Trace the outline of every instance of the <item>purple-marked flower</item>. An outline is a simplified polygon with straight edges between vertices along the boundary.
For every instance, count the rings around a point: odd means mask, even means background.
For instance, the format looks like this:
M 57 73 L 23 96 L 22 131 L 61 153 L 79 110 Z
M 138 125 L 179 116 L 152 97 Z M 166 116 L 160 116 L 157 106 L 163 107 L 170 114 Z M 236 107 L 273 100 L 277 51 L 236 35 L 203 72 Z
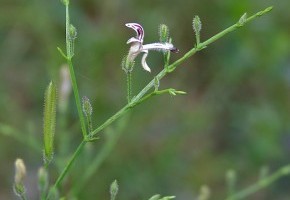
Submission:
M 170 43 L 155 43 L 147 44 L 143 45 L 144 34 L 144 30 L 142 26 L 140 24 L 134 23 L 126 23 L 128 24 L 124 24 L 129 28 L 133 29 L 136 33 L 136 37 L 131 37 L 126 43 L 131 45 L 128 55 L 128 57 L 129 61 L 133 62 L 137 56 L 141 53 L 145 53 L 144 54 L 141 61 L 142 66 L 146 71 L 151 72 L 151 70 L 148 66 L 146 62 L 146 59 L 150 50 L 163 51 L 169 51 L 177 53 L 178 51 L 179 50 Z

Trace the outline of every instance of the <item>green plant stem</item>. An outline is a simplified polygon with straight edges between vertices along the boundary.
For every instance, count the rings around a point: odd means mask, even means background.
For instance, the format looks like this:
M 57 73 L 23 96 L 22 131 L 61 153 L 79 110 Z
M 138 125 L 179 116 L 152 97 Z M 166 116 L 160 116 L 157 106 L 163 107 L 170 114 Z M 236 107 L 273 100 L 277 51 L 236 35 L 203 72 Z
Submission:
M 127 97 L 128 103 L 130 103 L 132 94 L 132 71 L 128 71 L 126 74 L 127 78 Z
M 176 68 L 179 65 L 185 61 L 197 52 L 203 49 L 208 45 L 221 38 L 225 35 L 235 30 L 241 26 L 241 24 L 237 23 L 232 26 L 228 28 L 202 43 L 197 47 L 193 48 L 189 51 L 182 57 L 166 68 L 161 71 L 156 77 L 160 80 L 168 73 L 173 72 Z M 117 112 L 92 132 L 88 136 L 92 138 L 97 134 L 117 119 L 124 115 L 129 110 L 133 107 L 138 104 L 138 102 L 154 85 L 154 78 L 139 92 L 139 94 L 132 99 L 129 104 L 126 105 Z M 69 162 L 57 180 L 54 186 L 57 188 L 61 183 L 64 177 L 67 173 L 81 150 L 84 146 L 86 142 L 84 139 L 79 146 Z M 244 25 L 257 17 L 265 14 L 272 10 L 272 7 L 269 7 L 264 10 L 259 12 L 245 20 Z M 77 104 L 77 106 L 80 102 L 78 95 L 77 87 L 75 79 L 72 82 Z M 79 113 L 82 126 L 82 130 L 86 128 L 83 128 L 84 124 L 83 116 L 79 105 L 78 107 Z M 73 72 L 73 66 L 69 58 L 68 61 L 71 71 Z M 71 76 L 75 77 L 73 73 L 71 75 Z M 68 22 L 68 17 L 67 20 Z
M 71 59 L 68 58 L 67 62 L 68 62 L 70 74 L 72 85 L 73 90 L 76 104 L 80 121 L 82 133 L 83 134 L 83 138 L 86 139 L 87 135 L 87 132 L 85 124 L 84 115 L 83 115 L 81 103 L 78 90 L 77 83 L 74 71 L 73 65 Z
M 93 128 L 92 123 L 91 116 L 88 116 L 86 117 L 88 126 L 89 133 L 93 131 L 93 130 L 92 126 Z
M 70 76 L 72 84 L 74 95 L 77 108 L 80 121 L 83 137 L 85 140 L 87 136 L 87 132 L 85 124 L 84 116 L 82 111 L 80 98 L 78 90 L 76 78 L 72 61 L 72 51 L 71 53 L 72 40 L 70 40 L 69 31 L 70 21 L 69 12 L 69 8 L 68 4 L 64 7 L 66 7 L 66 43 L 67 59 L 68 67 L 69 65 Z
M 170 93 L 171 91 L 175 92 L 179 92 L 172 88 L 168 88 L 170 89 L 158 90 L 154 91 L 149 94 L 145 96 L 141 99 L 133 104 L 131 104 L 131 108 L 132 108 L 140 104 L 154 96 L 164 94 L 172 94 Z M 185 94 L 184 92 L 183 94 Z
M 121 135 L 123 133 L 127 123 L 130 116 L 130 114 L 129 114 L 125 116 L 125 117 L 118 121 L 118 123 L 114 129 L 106 129 L 106 140 L 100 151 L 88 166 L 78 181 L 73 187 L 70 192 L 75 196 L 80 193 L 85 186 L 85 185 L 88 181 L 96 172 L 104 161 L 108 155 L 113 149 Z
M 19 196 L 22 200 L 28 200 L 28 199 L 25 194 L 23 194 Z
M 81 152 L 83 148 L 87 142 L 86 140 L 83 140 L 79 145 L 69 161 L 62 172 L 57 179 L 55 183 L 48 194 L 47 198 L 45 199 L 49 199 L 52 190 L 55 189 L 59 188 L 59 187 L 63 180 L 65 176 L 71 167 L 75 160 Z
M 239 192 L 238 192 L 227 198 L 225 199 L 228 200 L 236 200 L 243 199 L 268 186 L 276 181 L 282 177 L 289 175 L 290 175 L 290 165 L 288 165 L 281 168 L 277 171 L 271 175 L 260 180 L 254 184 Z

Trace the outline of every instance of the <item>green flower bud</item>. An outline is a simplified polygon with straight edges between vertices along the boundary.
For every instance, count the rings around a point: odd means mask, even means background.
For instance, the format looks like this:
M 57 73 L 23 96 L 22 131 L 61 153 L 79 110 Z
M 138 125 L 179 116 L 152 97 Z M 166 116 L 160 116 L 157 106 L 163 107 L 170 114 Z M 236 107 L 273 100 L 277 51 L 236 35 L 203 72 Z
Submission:
M 129 56 L 128 55 L 124 56 L 124 57 L 122 61 L 122 65 L 121 63 L 122 68 L 125 72 L 127 75 L 127 73 L 131 73 L 133 71 L 134 65 L 135 64 L 134 60 L 129 59 Z
M 26 190 L 23 182 L 26 175 L 26 168 L 24 163 L 22 159 L 16 159 L 15 164 L 15 171 L 14 184 L 13 188 L 16 195 L 18 196 L 22 196 L 24 195 Z
M 82 103 L 83 111 L 86 117 L 88 117 L 92 115 L 93 110 L 89 99 L 85 96 L 82 98 Z
M 114 180 L 110 187 L 110 190 L 111 200 L 115 200 L 116 197 L 118 192 L 119 188 L 118 184 L 116 180 Z
M 159 29 L 159 33 L 160 41 L 161 43 L 165 43 L 168 42 L 169 36 L 169 28 L 164 24 L 160 24 Z
M 73 40 L 76 39 L 77 35 L 77 31 L 75 27 L 71 24 L 69 26 L 69 39 Z
M 196 15 L 193 19 L 192 25 L 193 27 L 193 29 L 196 35 L 199 35 L 202 27 L 202 24 L 200 20 L 199 16 Z

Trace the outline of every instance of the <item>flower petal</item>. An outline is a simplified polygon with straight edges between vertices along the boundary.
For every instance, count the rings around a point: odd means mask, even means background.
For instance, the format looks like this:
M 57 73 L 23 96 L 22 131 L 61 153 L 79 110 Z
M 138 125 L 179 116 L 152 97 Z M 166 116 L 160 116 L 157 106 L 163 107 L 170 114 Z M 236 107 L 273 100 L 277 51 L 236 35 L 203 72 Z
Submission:
M 137 34 L 137 36 L 136 36 L 139 41 L 141 41 L 141 43 L 143 42 L 144 34 L 144 30 L 142 26 L 140 24 L 136 23 L 127 23 L 125 24 L 128 28 L 132 28 Z
M 127 44 L 129 44 L 135 42 L 142 43 L 140 40 L 134 37 L 130 38 L 127 42 Z
M 146 49 L 145 51 L 141 51 L 145 53 L 144 54 L 142 58 L 141 62 L 143 69 L 149 72 L 151 72 L 151 70 L 148 66 L 146 62 L 146 59 L 148 55 L 148 51 Z
M 167 51 L 178 52 L 178 49 L 175 47 L 170 43 L 153 43 L 149 44 L 143 45 L 143 50 L 152 50 L 163 51 Z

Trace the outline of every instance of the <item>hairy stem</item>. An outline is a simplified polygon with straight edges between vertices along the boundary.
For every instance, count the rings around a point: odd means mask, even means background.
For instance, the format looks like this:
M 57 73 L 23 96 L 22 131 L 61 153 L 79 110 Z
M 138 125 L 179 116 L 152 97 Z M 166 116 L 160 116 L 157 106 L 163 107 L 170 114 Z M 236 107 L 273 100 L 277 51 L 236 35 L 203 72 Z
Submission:
M 128 103 L 130 103 L 132 95 L 132 72 L 130 71 L 126 73 L 127 79 L 127 97 Z
M 201 42 L 197 48 L 193 48 L 189 51 L 182 57 L 166 68 L 161 71 L 156 77 L 159 81 L 168 73 L 173 72 L 176 68 L 178 66 L 189 58 L 197 52 L 203 49 L 208 45 L 221 38 L 228 33 L 233 31 L 254 19 L 267 13 L 271 11 L 272 7 L 268 7 L 267 9 L 263 10 L 248 18 L 247 18 L 243 24 L 237 23 L 221 32 L 217 34 L 211 38 L 202 43 Z M 140 91 L 138 95 L 134 97 L 131 101 L 102 124 L 88 135 L 91 139 L 98 133 L 108 126 L 113 122 L 125 114 L 129 110 L 133 107 L 138 104 L 138 103 L 147 92 L 154 86 L 155 80 L 153 79 Z M 75 95 L 76 102 L 81 121 L 82 131 L 86 134 L 85 124 L 84 123 L 84 118 L 81 109 L 77 86 L 72 65 L 70 57 L 68 58 L 68 63 L 70 66 L 73 88 Z M 67 165 L 63 171 L 58 178 L 54 186 L 56 188 L 62 183 L 63 179 L 71 167 L 72 164 L 83 148 L 86 143 L 85 138 L 80 144 Z M 67 22 L 70 18 L 67 16 Z M 68 6 L 67 8 L 67 14 L 68 16 Z
M 86 184 L 90 179 L 97 171 L 109 154 L 113 149 L 122 133 L 123 133 L 126 126 L 127 125 L 130 114 L 129 114 L 125 116 L 120 120 L 119 120 L 115 128 L 106 129 L 105 133 L 106 137 L 106 140 L 100 151 L 96 156 L 91 162 L 89 166 L 87 167 L 82 176 L 79 180 L 73 187 L 71 190 L 71 194 L 76 195 L 77 195 L 82 191 Z
M 72 60 L 72 56 L 71 47 L 73 42 L 70 38 L 69 33 L 70 20 L 69 13 L 69 7 L 67 3 L 66 8 L 66 40 L 67 62 L 69 67 L 70 75 L 71 80 L 76 104 L 80 121 L 83 138 L 86 139 L 87 133 L 84 117 L 82 110 L 80 98 L 78 90 L 78 87 L 74 70 L 73 64 L 71 58 Z
M 243 199 L 268 186 L 276 181 L 282 177 L 290 175 L 290 165 L 288 165 L 281 168 L 277 171 L 271 175 L 264 178 L 260 180 L 254 184 L 243 190 L 234 194 L 226 199 L 227 200 L 236 200 Z
M 79 145 L 74 153 L 72 157 L 69 161 L 65 167 L 62 172 L 57 179 L 55 183 L 51 189 L 46 199 L 50 199 L 49 198 L 53 190 L 59 188 L 60 185 L 65 177 L 67 173 L 71 167 L 75 160 L 81 152 L 86 143 L 87 143 L 86 140 L 83 140 Z

